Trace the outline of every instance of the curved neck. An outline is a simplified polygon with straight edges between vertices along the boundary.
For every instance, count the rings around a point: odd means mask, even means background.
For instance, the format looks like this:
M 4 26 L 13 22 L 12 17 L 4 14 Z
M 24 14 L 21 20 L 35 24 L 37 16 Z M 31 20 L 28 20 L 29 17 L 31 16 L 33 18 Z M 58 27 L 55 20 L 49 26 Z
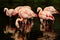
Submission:
M 42 12 L 42 8 L 40 8 L 39 13 Z
M 23 21 L 23 18 L 20 18 L 20 21 Z

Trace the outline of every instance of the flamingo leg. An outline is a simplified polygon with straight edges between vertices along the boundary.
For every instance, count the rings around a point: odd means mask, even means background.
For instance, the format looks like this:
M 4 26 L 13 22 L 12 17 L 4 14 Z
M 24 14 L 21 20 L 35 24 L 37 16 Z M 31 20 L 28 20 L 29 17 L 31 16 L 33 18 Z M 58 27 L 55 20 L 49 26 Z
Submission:
M 41 24 L 40 25 L 40 30 L 43 31 L 43 26 L 44 22 L 43 24 L 43 19 L 40 19 Z
M 33 18 L 32 17 L 31 20 L 31 28 L 34 24 Z
M 10 15 L 9 20 L 9 27 L 11 30 L 11 20 L 12 20 Z

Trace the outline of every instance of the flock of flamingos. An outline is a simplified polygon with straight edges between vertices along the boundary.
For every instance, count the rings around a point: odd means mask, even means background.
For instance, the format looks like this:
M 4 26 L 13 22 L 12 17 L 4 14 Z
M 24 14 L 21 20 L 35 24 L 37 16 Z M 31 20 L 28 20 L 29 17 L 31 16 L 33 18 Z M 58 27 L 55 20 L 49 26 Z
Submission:
M 18 6 L 18 7 L 16 7 L 15 9 L 8 9 L 8 8 L 4 8 L 4 11 L 6 13 L 6 16 L 9 16 L 10 17 L 18 15 L 18 18 L 16 19 L 15 24 L 16 27 L 17 27 L 17 31 L 18 31 L 17 33 L 19 32 L 20 29 L 20 34 L 22 34 L 23 31 L 26 34 L 27 32 L 30 32 L 33 25 L 34 25 L 34 20 L 33 21 L 34 17 L 39 17 L 40 18 L 40 22 L 42 23 L 40 24 L 40 29 L 42 32 L 46 32 L 46 29 L 47 31 L 50 31 L 50 29 L 48 27 L 50 27 L 50 26 L 48 26 L 49 23 L 48 22 L 47 20 L 50 20 L 53 21 L 52 23 L 54 24 L 54 20 L 56 19 L 54 17 L 53 14 L 59 14 L 59 12 L 53 6 L 49 6 L 44 8 L 43 10 L 41 7 L 37 7 L 37 13 L 38 13 L 38 15 L 32 9 L 30 6 Z M 31 19 L 31 21 L 28 20 L 28 19 Z M 17 40 L 15 36 L 15 40 Z M 53 33 L 53 30 L 52 30 Z M 19 39 L 22 40 L 22 39 Z M 19 22 L 21 22 L 19 23 Z M 47 26 L 46 26 L 47 25 Z M 24 40 L 24 39 L 23 40 Z

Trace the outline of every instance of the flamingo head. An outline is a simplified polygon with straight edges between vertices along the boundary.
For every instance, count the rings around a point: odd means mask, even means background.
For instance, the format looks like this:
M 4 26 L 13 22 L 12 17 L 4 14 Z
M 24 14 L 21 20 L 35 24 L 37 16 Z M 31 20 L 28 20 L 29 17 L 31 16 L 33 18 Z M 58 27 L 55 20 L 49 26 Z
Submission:
M 37 14 L 35 12 L 34 17 L 37 17 Z
M 52 14 L 56 14 L 59 13 L 53 6 L 49 6 L 44 9 L 44 10 L 52 12 Z
M 4 12 L 6 12 L 8 9 L 9 8 L 4 8 Z
M 37 12 L 39 12 L 43 9 L 40 7 L 39 7 L 37 8 Z

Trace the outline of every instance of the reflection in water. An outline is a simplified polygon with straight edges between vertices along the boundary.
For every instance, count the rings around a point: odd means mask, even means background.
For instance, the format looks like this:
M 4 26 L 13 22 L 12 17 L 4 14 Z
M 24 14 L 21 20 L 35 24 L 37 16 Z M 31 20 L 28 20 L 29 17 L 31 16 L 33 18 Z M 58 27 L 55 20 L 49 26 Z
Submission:
M 56 38 L 57 34 L 55 32 L 51 32 L 51 31 L 45 31 L 44 33 L 43 31 L 40 30 L 38 30 L 38 27 L 37 27 L 34 25 L 35 24 L 33 20 L 28 19 L 27 24 L 24 24 L 22 23 L 22 25 L 19 25 L 22 26 L 18 31 L 17 28 L 10 28 L 9 25 L 6 25 L 6 28 L 5 28 L 4 33 L 5 35 L 9 36 L 7 37 L 8 40 L 10 38 L 11 40 L 54 40 Z M 34 29 L 36 27 L 36 29 Z M 21 30 L 23 30 L 22 32 Z M 8 37 L 10 37 L 8 38 Z M 24 25 L 24 26 L 23 26 Z M 41 27 L 41 26 L 40 26 Z M 24 28 L 24 29 L 23 28 Z

